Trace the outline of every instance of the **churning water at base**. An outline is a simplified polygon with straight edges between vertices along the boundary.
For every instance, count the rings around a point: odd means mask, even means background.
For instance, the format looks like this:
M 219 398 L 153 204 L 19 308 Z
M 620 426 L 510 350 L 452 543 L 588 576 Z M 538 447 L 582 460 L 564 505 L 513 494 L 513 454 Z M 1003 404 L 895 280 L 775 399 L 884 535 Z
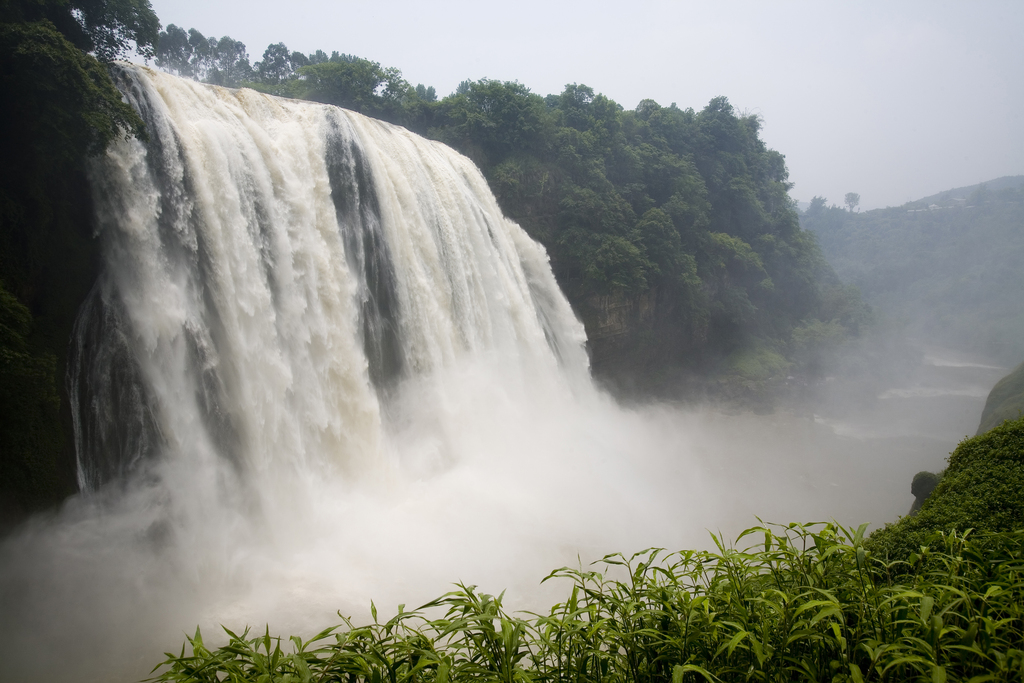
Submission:
M 552 277 L 545 252 L 502 215 L 477 168 L 455 152 L 398 128 L 338 109 L 204 86 L 132 66 L 121 73 L 122 90 L 147 121 L 150 142 L 119 142 L 92 171 L 106 270 L 80 314 L 69 371 L 82 493 L 51 517 L 36 517 L 0 546 L 0 680 L 136 681 L 198 625 L 216 643 L 220 626 L 309 634 L 338 621 L 335 611 L 366 619 L 371 598 L 384 614 L 426 602 L 460 579 L 493 594 L 507 588 L 510 605 L 538 609 L 560 598 L 558 585 L 537 586 L 550 569 L 616 551 L 707 546 L 705 526 L 732 534 L 759 514 L 779 520 L 837 517 L 847 523 L 891 520 L 865 492 L 843 508 L 835 487 L 851 474 L 846 460 L 828 461 L 833 434 L 809 419 L 732 418 L 660 407 L 626 411 L 593 388 L 588 377 L 583 331 Z M 843 459 L 865 448 L 848 441 Z

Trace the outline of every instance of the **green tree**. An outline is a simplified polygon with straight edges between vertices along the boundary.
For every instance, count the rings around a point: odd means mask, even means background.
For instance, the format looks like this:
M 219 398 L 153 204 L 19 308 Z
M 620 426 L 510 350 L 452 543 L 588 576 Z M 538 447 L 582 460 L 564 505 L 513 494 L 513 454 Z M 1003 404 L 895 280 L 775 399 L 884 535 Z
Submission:
M 397 69 L 381 67 L 379 63 L 336 53 L 326 62 L 311 63 L 300 68 L 298 72 L 302 79 L 296 83 L 298 95 L 306 99 L 335 105 L 394 122 L 400 118 L 402 101 L 410 88 Z
M 683 255 L 679 233 L 673 224 L 669 215 L 661 209 L 653 208 L 644 213 L 636 225 L 636 229 L 652 263 L 651 274 L 659 276 L 667 281 L 683 275 L 681 262 Z
M 827 209 L 827 201 L 824 197 L 818 196 L 814 196 L 810 202 L 806 214 L 812 217 L 820 215 Z
M 245 45 L 241 41 L 237 41 L 227 36 L 223 36 L 216 41 L 216 46 L 213 50 L 212 63 L 206 79 L 212 84 L 230 87 L 237 87 L 253 78 L 253 71 Z
M 856 209 L 860 202 L 860 195 L 856 193 L 851 192 L 846 194 L 844 198 L 844 202 L 848 208 L 849 211 L 852 212 Z
M 263 60 L 254 64 L 256 73 L 260 82 L 274 85 L 282 82 L 294 73 L 291 57 L 291 53 L 283 43 L 276 43 L 268 46 L 263 55 Z
M 438 137 L 464 151 L 486 170 L 510 155 L 535 152 L 541 149 L 547 119 L 543 99 L 518 82 L 506 82 L 485 79 L 475 82 L 463 82 L 455 95 L 444 99 L 438 111 L 438 122 L 443 128 Z
M 422 100 L 428 102 L 437 102 L 437 97 L 434 86 L 427 87 L 422 84 L 418 84 L 415 89 L 418 97 Z
M 183 77 L 195 78 L 192 63 L 192 46 L 190 45 L 188 32 L 173 24 L 169 24 L 165 30 L 160 32 L 155 55 L 155 63 L 160 68 Z
M 0 8 L 0 22 L 23 24 L 47 21 L 74 46 L 85 52 L 94 54 L 100 61 L 107 62 L 126 56 L 133 50 L 147 58 L 153 57 L 159 31 L 159 22 L 148 0 L 7 0 Z

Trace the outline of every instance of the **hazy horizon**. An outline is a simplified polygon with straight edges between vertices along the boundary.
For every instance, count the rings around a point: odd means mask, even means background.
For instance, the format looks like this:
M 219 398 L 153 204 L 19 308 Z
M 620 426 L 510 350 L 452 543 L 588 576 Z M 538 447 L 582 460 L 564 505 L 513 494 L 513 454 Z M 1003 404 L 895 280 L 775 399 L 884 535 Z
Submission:
M 561 92 L 567 82 L 585 83 L 631 110 L 642 98 L 699 110 L 714 96 L 726 95 L 738 111 L 762 116 L 764 142 L 786 155 L 795 199 L 806 202 L 818 194 L 839 205 L 848 191 L 860 193 L 862 210 L 897 205 L 951 188 L 1024 173 L 1024 132 L 1017 113 L 1024 110 L 1024 71 L 1016 38 L 1024 27 L 1024 5 L 1010 2 L 956 3 L 912 2 L 851 8 L 797 1 L 780 6 L 741 1 L 708 5 L 647 1 L 625 8 L 609 3 L 524 3 L 485 9 L 461 0 L 425 5 L 396 0 L 369 4 L 297 0 L 283 13 L 268 1 L 203 3 L 192 0 L 154 0 L 153 6 L 164 26 L 171 23 L 215 36 L 228 35 L 245 43 L 252 61 L 258 61 L 269 43 L 284 42 L 289 49 L 309 53 L 318 49 L 354 54 L 401 70 L 408 82 L 434 86 L 441 97 L 453 92 L 460 81 L 486 78 L 518 81 L 541 95 Z

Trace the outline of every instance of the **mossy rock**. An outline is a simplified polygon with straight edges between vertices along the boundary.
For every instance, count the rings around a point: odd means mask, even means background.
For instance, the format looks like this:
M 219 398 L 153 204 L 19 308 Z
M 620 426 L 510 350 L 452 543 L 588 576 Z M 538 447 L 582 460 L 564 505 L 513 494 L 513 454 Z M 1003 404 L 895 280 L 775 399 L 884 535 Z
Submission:
M 56 378 L 57 359 L 53 355 L 33 345 L 31 335 L 33 321 L 30 310 L 8 292 L 0 280 L 0 530 L 28 512 L 52 505 L 73 491 L 60 467 L 63 443 L 59 410 L 61 401 Z
M 942 473 L 934 473 L 926 471 L 921 471 L 914 476 L 911 487 L 911 493 L 916 497 L 909 513 L 911 515 L 916 514 L 941 481 L 942 477 Z
M 1024 488 L 1024 418 L 1006 422 L 981 435 L 965 439 L 950 456 L 947 469 L 935 489 L 922 504 L 917 514 L 903 518 L 876 531 L 866 543 L 876 554 L 894 559 L 904 559 L 924 545 L 937 532 L 954 529 L 1001 532 L 1024 529 L 1024 497 L 1020 493 Z

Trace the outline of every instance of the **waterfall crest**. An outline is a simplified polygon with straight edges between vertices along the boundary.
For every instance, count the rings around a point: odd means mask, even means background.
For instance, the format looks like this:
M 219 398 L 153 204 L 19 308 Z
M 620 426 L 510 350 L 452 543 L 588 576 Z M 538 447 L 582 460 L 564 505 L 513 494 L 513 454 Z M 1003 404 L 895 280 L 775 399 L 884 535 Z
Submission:
M 401 128 L 334 107 L 203 85 L 137 66 L 123 66 L 119 75 L 121 90 L 146 121 L 150 140 L 119 141 L 91 171 L 106 269 L 80 315 L 69 370 L 81 488 L 90 489 L 126 475 L 156 456 L 231 463 L 244 470 L 264 468 L 275 462 L 361 474 L 381 466 L 388 413 L 402 384 L 470 359 L 487 357 L 516 368 L 525 381 L 586 381 L 585 334 L 552 276 L 546 253 L 518 225 L 504 218 L 478 169 L 467 158 Z

